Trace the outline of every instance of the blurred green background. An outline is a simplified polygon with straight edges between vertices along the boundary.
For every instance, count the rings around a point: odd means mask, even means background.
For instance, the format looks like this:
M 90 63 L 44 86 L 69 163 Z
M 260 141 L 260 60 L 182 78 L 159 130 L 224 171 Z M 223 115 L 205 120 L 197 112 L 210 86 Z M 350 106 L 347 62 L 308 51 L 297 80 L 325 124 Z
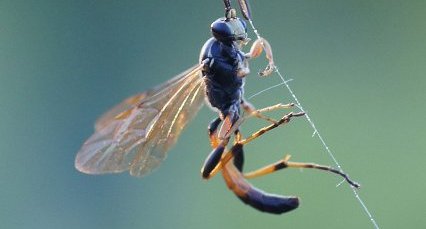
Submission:
M 98 176 L 83 175 L 74 169 L 74 157 L 81 145 L 92 132 L 94 122 L 99 115 L 126 97 L 161 83 L 196 63 L 201 45 L 210 37 L 209 28 L 211 22 L 224 14 L 222 1 L 153 1 L 95 1 L 91 0 L 61 1 L 0 0 L 0 203 L 0 228 L 280 228 L 373 228 L 368 218 L 346 184 L 336 187 L 341 178 L 313 170 L 288 170 L 251 181 L 257 186 L 270 192 L 300 196 L 303 204 L 296 211 L 280 216 L 262 214 L 243 204 L 228 191 L 220 175 L 208 182 L 200 178 L 199 169 L 210 150 L 206 130 L 207 123 L 216 116 L 206 107 L 187 128 L 161 168 L 142 180 L 126 174 Z M 259 30 L 272 44 L 276 63 L 287 78 L 293 78 L 292 87 L 346 172 L 363 185 L 359 193 L 382 228 L 426 228 L 425 135 L 426 1 L 361 0 L 341 1 L 259 1 L 251 0 L 253 18 Z M 293 161 L 308 161 L 334 165 L 316 138 L 311 138 L 312 130 L 304 118 L 297 118 L 289 125 L 274 131 L 246 147 L 248 169 L 254 169 L 279 159 L 286 153 L 291 153 Z M 253 98 L 251 102 L 259 107 L 292 100 L 285 88 L 279 87 Z M 253 74 L 247 78 L 246 96 L 281 82 L 277 76 L 262 79 Z M 243 132 L 247 134 L 266 124 L 253 120 L 244 124 Z M 266 62 L 261 58 L 251 63 L 252 72 L 262 69 Z M 280 118 L 282 111 L 270 115 Z

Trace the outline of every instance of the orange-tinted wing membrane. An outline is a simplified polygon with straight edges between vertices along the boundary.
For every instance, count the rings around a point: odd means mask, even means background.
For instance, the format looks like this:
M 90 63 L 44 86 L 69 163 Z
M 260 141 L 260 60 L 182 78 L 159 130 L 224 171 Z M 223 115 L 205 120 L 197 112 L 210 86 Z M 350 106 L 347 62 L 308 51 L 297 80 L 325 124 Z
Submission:
M 191 68 L 152 90 L 130 97 L 99 118 L 95 126 L 95 132 L 84 144 L 76 156 L 75 165 L 79 171 L 91 174 L 114 173 L 130 170 L 131 175 L 142 176 L 157 168 L 166 157 L 166 153 L 176 142 L 179 135 L 184 127 L 197 113 L 204 101 L 204 88 L 201 76 L 201 67 L 197 65 Z

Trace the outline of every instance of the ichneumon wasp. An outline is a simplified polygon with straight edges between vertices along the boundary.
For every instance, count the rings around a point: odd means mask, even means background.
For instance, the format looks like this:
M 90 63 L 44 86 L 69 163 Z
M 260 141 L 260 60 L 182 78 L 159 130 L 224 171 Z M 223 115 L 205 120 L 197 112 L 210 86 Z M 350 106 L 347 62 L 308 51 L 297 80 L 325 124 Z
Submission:
M 213 120 L 208 127 L 210 142 L 213 149 L 202 166 L 201 173 L 203 178 L 208 179 L 220 171 L 229 188 L 244 202 L 261 211 L 278 214 L 298 208 L 299 198 L 291 196 L 281 196 L 267 193 L 252 186 L 246 179 L 265 175 L 286 168 L 313 168 L 328 171 L 343 176 L 352 186 L 360 186 L 349 179 L 347 175 L 331 167 L 308 163 L 291 162 L 288 155 L 282 160 L 250 173 L 243 173 L 244 156 L 243 146 L 267 132 L 290 121 L 294 117 L 304 116 L 303 112 L 296 113 L 290 112 L 277 121 L 263 114 L 266 112 L 279 109 L 291 108 L 294 104 L 279 104 L 261 109 L 257 109 L 245 100 L 243 95 L 244 77 L 250 73 L 248 61 L 259 56 L 264 50 L 268 64 L 264 71 L 258 73 L 262 76 L 269 76 L 275 70 L 271 46 L 265 38 L 255 40 L 249 52 L 245 53 L 241 50 L 250 40 L 247 36 L 246 22 L 236 16 L 236 10 L 231 7 L 230 0 L 225 0 L 225 16 L 214 21 L 211 26 L 212 36 L 202 47 L 198 64 L 157 87 L 129 98 L 110 110 L 97 120 L 94 133 L 84 144 L 76 156 L 75 166 L 79 171 L 90 174 L 118 173 L 129 170 L 132 176 L 144 176 L 159 166 L 166 157 L 168 151 L 176 142 L 181 132 L 186 125 L 196 114 L 206 100 L 211 107 L 218 112 L 219 117 Z M 272 123 L 243 139 L 239 126 L 249 117 L 256 117 Z M 239 5 L 245 19 L 249 20 L 251 15 L 247 0 L 239 0 Z M 228 146 L 232 135 L 234 141 L 232 146 Z M 240 112 L 241 108 L 248 114 L 243 116 Z

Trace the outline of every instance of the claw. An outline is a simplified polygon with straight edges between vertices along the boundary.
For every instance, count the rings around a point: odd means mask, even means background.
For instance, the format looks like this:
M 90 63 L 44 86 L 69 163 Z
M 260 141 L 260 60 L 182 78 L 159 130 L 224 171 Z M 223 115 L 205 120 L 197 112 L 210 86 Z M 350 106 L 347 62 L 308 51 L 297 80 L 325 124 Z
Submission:
M 276 68 L 274 64 L 268 64 L 266 68 L 262 71 L 261 70 L 258 74 L 260 75 L 258 76 L 265 77 L 271 75 L 272 73 L 275 69 Z
M 307 113 L 303 112 L 299 112 L 297 113 L 293 113 L 292 116 L 296 117 L 303 116 Z

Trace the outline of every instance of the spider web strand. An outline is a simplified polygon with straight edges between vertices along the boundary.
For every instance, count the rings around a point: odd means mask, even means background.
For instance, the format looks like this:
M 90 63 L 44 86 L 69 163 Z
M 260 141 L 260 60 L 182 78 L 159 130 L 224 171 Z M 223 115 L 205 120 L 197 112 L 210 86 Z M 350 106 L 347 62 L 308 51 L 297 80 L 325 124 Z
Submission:
M 285 85 L 285 86 L 289 92 L 296 103 L 296 105 L 300 111 L 304 112 L 306 119 L 314 131 L 312 137 L 317 136 L 324 148 L 339 170 L 343 173 L 343 169 L 321 135 L 319 131 L 316 127 L 314 123 L 307 112 L 305 111 L 300 102 L 291 88 L 288 83 L 288 82 L 292 80 L 285 80 L 284 76 L 280 72 L 276 65 L 274 70 L 281 79 L 282 83 L 276 85 L 261 91 L 249 97 L 251 98 L 260 94 L 268 90 L 281 85 Z M 362 207 L 364 211 L 367 215 L 372 224 L 373 224 L 374 228 L 379 229 L 379 227 L 373 216 L 370 212 L 363 200 L 362 200 L 355 187 L 350 186 L 353 192 L 355 197 Z M 252 20 L 248 20 L 257 38 L 261 39 L 260 33 L 258 31 L 255 27 Z M 261 42 L 263 47 L 264 47 L 263 41 Z

